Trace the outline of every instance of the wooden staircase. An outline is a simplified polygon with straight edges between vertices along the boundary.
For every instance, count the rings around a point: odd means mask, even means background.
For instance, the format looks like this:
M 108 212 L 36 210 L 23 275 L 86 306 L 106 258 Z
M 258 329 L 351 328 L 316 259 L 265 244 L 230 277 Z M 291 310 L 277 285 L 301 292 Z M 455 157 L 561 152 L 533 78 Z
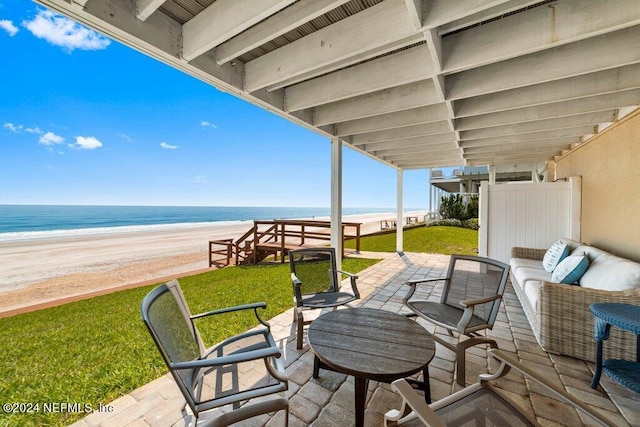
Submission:
M 280 262 L 284 262 L 290 250 L 314 246 L 324 246 L 326 241 L 330 241 L 330 221 L 282 220 L 274 220 L 272 221 L 253 221 L 253 227 L 237 240 L 231 239 L 213 240 L 209 241 L 209 266 L 225 266 L 230 265 L 253 264 L 263 261 L 271 255 L 276 260 L 280 257 Z M 360 231 L 361 223 L 342 223 L 342 230 L 343 242 L 352 239 L 356 239 L 356 251 L 360 251 Z M 352 234 L 347 234 L 345 230 L 350 230 Z M 344 243 L 343 245 L 343 258 L 344 256 Z

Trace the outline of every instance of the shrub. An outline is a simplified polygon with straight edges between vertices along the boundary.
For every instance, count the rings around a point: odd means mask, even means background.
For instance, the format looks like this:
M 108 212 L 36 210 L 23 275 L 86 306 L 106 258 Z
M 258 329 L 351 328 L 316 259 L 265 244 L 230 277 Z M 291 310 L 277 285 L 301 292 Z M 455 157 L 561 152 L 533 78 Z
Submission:
M 478 218 L 472 218 L 461 222 L 462 223 L 462 227 L 473 230 L 479 230 L 479 222 Z
M 434 226 L 448 226 L 461 227 L 463 226 L 461 221 L 457 219 L 440 219 L 442 220 L 438 220 L 430 221 L 425 225 L 429 227 Z
M 478 217 L 478 205 L 479 199 L 477 195 L 472 195 L 466 198 L 459 194 L 450 194 L 450 195 L 442 197 L 440 208 L 440 215 L 445 219 L 456 219 L 462 221 Z

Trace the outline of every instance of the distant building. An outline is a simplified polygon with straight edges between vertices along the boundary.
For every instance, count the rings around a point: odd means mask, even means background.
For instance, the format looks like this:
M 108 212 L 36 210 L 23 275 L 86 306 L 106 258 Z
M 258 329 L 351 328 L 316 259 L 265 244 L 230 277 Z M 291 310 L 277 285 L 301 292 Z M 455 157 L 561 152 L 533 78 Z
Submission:
M 497 183 L 501 183 L 521 181 L 530 182 L 541 182 L 546 181 L 546 167 L 544 163 L 538 164 L 525 164 L 497 166 L 466 166 L 462 168 L 446 169 L 431 169 L 430 178 L 430 192 L 429 211 L 437 214 L 442 197 L 451 194 L 460 194 L 465 195 L 478 194 L 481 181 L 487 181 Z

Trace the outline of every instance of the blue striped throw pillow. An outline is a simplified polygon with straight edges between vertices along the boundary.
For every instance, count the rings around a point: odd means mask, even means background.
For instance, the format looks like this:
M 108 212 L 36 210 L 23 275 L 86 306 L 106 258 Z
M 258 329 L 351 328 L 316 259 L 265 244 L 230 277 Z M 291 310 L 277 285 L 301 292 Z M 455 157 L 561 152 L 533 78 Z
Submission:
M 556 267 L 562 260 L 568 256 L 569 252 L 569 248 L 567 244 L 560 241 L 557 241 L 547 250 L 543 258 L 543 267 L 547 272 L 552 273 Z
M 586 255 L 583 253 L 578 255 L 572 255 L 567 257 L 558 264 L 552 274 L 552 281 L 556 283 L 573 284 L 577 283 L 587 270 L 589 266 L 589 261 Z

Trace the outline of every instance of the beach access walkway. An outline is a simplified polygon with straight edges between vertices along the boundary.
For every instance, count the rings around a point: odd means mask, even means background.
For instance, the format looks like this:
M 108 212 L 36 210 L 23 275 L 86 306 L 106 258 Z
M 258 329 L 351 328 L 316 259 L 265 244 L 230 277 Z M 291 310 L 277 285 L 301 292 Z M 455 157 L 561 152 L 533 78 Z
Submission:
M 537 372 L 600 412 L 618 426 L 640 425 L 640 409 L 637 395 L 606 377 L 602 377 L 600 389 L 594 390 L 589 387 L 595 365 L 581 360 L 544 352 L 537 343 L 518 300 L 509 283 L 495 326 L 488 334 L 497 341 L 500 348 L 516 355 L 518 359 Z M 354 379 L 343 374 L 322 370 L 318 379 L 312 379 L 313 355 L 305 339 L 304 349 L 297 350 L 291 309 L 269 320 L 272 332 L 282 349 L 286 368 L 289 378 L 290 426 L 334 427 L 354 425 Z M 380 262 L 359 273 L 358 286 L 362 295 L 359 306 L 405 313 L 401 300 L 406 291 L 403 283 L 411 279 L 443 276 L 449 261 L 449 256 L 434 254 L 363 253 L 359 256 L 384 259 Z M 99 426 L 186 426 L 191 417 L 183 418 L 180 411 L 184 401 L 172 378 L 167 374 L 158 379 L 110 403 L 113 412 L 93 413 L 73 425 L 78 427 Z M 544 425 L 576 426 L 586 424 L 575 409 L 557 400 L 547 392 L 531 384 L 513 370 L 508 375 L 498 381 L 497 385 Z M 453 353 L 437 344 L 435 357 L 429 366 L 431 393 L 434 400 L 442 399 L 460 388 L 454 381 Z M 399 409 L 400 399 L 391 389 L 390 385 L 373 382 L 369 383 L 365 416 L 365 426 L 383 426 L 383 414 L 391 409 Z M 497 365 L 489 360 L 484 348 L 479 347 L 468 349 L 466 384 L 475 383 L 478 374 L 494 369 Z M 282 410 L 273 416 L 263 415 L 247 421 L 242 425 L 275 427 L 284 425 Z M 437 286 L 428 293 L 427 298 L 438 298 L 441 287 Z M 426 323 L 421 323 L 433 334 L 434 328 Z M 435 332 L 448 339 L 443 330 Z M 223 408 L 212 412 L 225 411 L 229 408 Z

